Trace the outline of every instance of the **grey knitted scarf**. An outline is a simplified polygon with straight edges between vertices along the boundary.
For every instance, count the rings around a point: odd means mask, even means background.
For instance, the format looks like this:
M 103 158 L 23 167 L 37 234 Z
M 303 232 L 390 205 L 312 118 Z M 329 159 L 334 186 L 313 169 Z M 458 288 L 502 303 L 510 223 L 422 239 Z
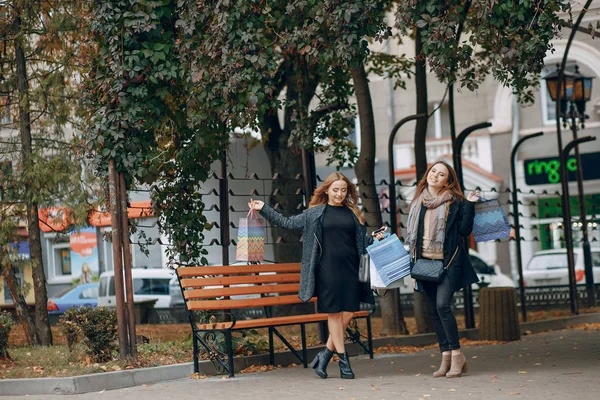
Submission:
M 427 209 L 432 210 L 433 214 L 429 219 L 430 244 L 426 250 L 427 252 L 436 253 L 442 252 L 444 243 L 446 218 L 447 214 L 447 203 L 453 199 L 452 193 L 446 192 L 433 196 L 426 188 L 412 204 L 409 212 L 407 230 L 407 240 L 409 244 L 411 256 L 414 258 L 416 254 L 417 235 L 421 209 L 421 205 L 424 205 Z

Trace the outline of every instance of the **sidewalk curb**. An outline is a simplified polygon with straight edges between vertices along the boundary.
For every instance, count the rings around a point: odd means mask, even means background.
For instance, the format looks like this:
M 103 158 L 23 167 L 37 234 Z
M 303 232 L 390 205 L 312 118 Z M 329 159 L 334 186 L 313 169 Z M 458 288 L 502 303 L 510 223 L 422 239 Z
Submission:
M 100 373 L 60 378 L 42 378 L 0 379 L 0 396 L 80 394 L 105 390 L 112 390 L 172 380 L 188 378 L 193 374 L 193 362 L 183 364 Z M 594 313 L 548 320 L 522 323 L 521 328 L 522 335 L 537 333 L 552 330 L 564 329 L 579 324 L 600 322 L 600 313 Z M 405 336 L 388 337 L 373 339 L 374 348 L 390 345 L 395 346 L 419 346 L 435 344 L 437 340 L 434 333 Z M 241 358 L 236 358 L 233 363 L 236 373 L 252 365 L 269 365 L 269 354 L 262 354 Z M 291 352 L 275 353 L 275 365 L 288 365 L 299 362 Z M 200 374 L 209 375 L 218 375 L 210 361 L 200 361 Z M 478 340 L 478 329 L 460 330 L 460 337 L 472 340 Z M 355 344 L 347 345 L 348 354 L 353 355 L 362 354 L 360 347 Z M 308 359 L 312 358 L 322 347 L 308 348 Z

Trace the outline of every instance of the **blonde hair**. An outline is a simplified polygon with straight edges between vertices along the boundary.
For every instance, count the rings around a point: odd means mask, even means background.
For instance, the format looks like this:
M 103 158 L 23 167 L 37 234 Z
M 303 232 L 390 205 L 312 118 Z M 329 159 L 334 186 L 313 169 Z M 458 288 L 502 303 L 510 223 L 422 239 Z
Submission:
M 328 176 L 320 186 L 316 188 L 312 196 L 309 204 L 309 208 L 328 203 L 328 197 L 327 192 L 332 184 L 337 181 L 344 181 L 347 185 L 347 195 L 343 202 L 343 204 L 349 208 L 354 214 L 361 224 L 365 224 L 364 216 L 358 206 L 358 192 L 356 186 L 344 175 L 338 172 L 334 172 Z

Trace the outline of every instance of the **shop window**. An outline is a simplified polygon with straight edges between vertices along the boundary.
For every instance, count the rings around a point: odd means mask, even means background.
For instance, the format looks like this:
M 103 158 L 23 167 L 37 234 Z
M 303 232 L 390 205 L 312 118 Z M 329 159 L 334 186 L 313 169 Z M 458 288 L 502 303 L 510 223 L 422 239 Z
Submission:
M 71 277 L 70 245 L 67 237 L 63 235 L 58 235 L 49 239 L 48 239 L 50 259 L 51 267 L 51 271 L 50 275 L 56 278 L 65 277 Z
M 142 222 L 144 226 L 139 227 L 139 231 L 131 236 L 133 257 L 133 268 L 160 268 L 164 267 L 162 261 L 162 252 L 161 245 L 155 240 L 161 236 L 157 226 L 152 227 L 150 226 L 156 219 L 146 219 Z

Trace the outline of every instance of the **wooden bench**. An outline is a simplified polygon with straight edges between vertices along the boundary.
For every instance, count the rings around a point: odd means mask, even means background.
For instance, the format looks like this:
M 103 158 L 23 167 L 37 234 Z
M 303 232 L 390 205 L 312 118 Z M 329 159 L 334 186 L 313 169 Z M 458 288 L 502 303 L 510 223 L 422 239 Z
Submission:
M 218 371 L 234 376 L 232 332 L 268 327 L 270 364 L 274 366 L 274 354 L 273 335 L 277 336 L 301 362 L 306 369 L 308 364 L 305 325 L 327 321 L 327 313 L 306 313 L 298 315 L 272 316 L 272 306 L 283 306 L 303 303 L 298 297 L 300 274 L 300 263 L 288 263 L 286 264 L 271 264 L 194 267 L 180 267 L 176 270 L 188 313 L 193 333 L 193 349 L 194 371 L 199 373 L 199 354 L 201 348 L 205 350 Z M 351 323 L 346 331 L 348 339 L 360 345 L 364 351 L 373 358 L 372 334 L 370 315 L 372 311 L 359 311 L 354 314 L 354 318 L 365 318 L 367 326 L 367 346 L 363 343 L 356 323 Z M 290 325 L 300 325 L 302 346 L 301 354 L 288 341 L 277 328 Z M 242 310 L 251 308 L 264 308 L 264 317 L 250 319 L 238 320 L 231 314 L 231 310 Z M 218 348 L 217 333 L 223 333 L 225 341 L 225 352 Z M 316 297 L 309 301 L 316 302 Z

